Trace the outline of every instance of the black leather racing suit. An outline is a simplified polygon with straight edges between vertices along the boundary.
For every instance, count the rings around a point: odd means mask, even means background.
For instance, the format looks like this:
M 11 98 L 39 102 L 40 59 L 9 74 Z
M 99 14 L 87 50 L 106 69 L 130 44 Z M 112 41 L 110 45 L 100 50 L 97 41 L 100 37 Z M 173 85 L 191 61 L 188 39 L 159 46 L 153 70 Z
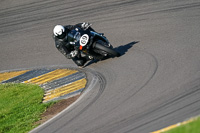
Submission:
M 87 61 L 87 59 L 80 56 L 80 53 L 76 54 L 78 55 L 74 57 L 72 57 L 70 53 L 75 50 L 73 46 L 69 44 L 68 40 L 67 39 L 67 35 L 69 32 L 77 27 L 82 28 L 81 25 L 83 23 L 78 23 L 80 24 L 72 25 L 67 25 L 63 27 L 65 27 L 66 37 L 64 39 L 60 39 L 55 36 L 53 36 L 53 37 L 55 41 L 55 45 L 56 47 L 66 58 L 71 59 L 79 66 L 83 66 Z M 95 31 L 90 27 L 88 28 L 93 31 Z

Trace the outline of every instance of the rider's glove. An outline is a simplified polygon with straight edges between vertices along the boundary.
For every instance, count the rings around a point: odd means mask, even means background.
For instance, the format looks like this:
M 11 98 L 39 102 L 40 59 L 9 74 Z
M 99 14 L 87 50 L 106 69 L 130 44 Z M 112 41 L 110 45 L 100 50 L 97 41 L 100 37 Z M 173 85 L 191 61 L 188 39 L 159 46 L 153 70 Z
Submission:
M 82 27 L 85 31 L 86 30 L 93 24 L 87 23 L 89 22 L 85 22 L 81 24 L 81 29 Z
M 78 51 L 76 50 L 73 51 L 72 50 L 70 54 L 71 58 L 74 58 L 76 55 L 77 57 Z

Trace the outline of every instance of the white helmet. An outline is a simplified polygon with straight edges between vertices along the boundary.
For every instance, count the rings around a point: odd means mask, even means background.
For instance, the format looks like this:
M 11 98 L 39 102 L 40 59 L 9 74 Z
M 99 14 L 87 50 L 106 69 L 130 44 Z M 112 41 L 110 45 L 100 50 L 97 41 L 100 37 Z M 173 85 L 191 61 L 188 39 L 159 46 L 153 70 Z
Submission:
M 65 32 L 65 28 L 61 25 L 56 25 L 53 30 L 54 35 L 59 38 L 64 38 L 65 36 L 65 34 L 63 36 L 63 32 L 64 34 Z

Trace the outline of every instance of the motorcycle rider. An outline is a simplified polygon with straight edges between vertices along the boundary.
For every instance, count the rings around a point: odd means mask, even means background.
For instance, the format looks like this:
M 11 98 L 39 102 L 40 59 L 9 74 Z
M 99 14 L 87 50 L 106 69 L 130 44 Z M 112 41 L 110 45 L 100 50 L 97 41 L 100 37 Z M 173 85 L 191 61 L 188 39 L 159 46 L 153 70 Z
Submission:
M 83 29 L 86 30 L 88 29 L 93 31 L 95 30 L 90 27 L 91 25 L 88 23 L 87 23 L 83 22 L 85 23 L 81 23 L 74 25 L 68 25 L 64 26 L 60 25 L 56 25 L 53 30 L 53 35 L 54 33 L 53 37 L 55 41 L 55 45 L 56 47 L 66 58 L 71 59 L 79 66 L 81 67 L 84 66 L 84 65 L 87 61 L 87 59 L 82 57 L 81 56 L 79 51 L 75 49 L 74 48 L 68 41 L 67 36 L 70 31 L 77 28 L 78 27 Z

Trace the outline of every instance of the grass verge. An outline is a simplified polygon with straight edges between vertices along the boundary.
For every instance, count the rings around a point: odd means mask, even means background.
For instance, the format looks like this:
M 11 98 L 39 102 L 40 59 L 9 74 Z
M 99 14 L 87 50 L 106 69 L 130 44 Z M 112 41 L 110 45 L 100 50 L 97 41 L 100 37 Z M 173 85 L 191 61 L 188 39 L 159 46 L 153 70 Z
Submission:
M 40 120 L 41 118 L 41 114 L 45 111 L 47 107 L 51 106 L 54 102 L 44 104 L 43 102 L 42 104 L 42 99 L 44 94 L 44 90 L 37 85 L 24 84 L 20 83 L 18 84 L 8 83 L 10 84 L 0 84 L 0 133 L 22 133 L 27 132 L 36 127 L 37 125 L 34 124 L 35 122 Z
M 196 118 L 193 118 L 195 119 L 190 122 L 186 124 L 183 124 L 177 127 L 166 132 L 163 133 L 200 133 L 200 117 Z

